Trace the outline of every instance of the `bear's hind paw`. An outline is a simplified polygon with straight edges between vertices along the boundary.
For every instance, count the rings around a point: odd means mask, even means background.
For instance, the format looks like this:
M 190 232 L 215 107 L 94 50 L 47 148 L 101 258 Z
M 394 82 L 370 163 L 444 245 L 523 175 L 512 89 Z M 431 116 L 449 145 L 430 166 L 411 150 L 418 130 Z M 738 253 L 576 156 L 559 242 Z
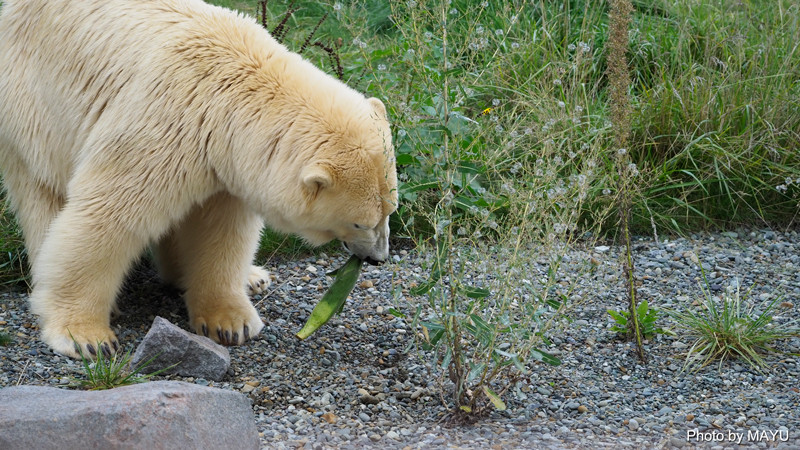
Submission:
M 258 266 L 251 266 L 247 279 L 246 286 L 247 292 L 250 296 L 262 294 L 267 290 L 271 283 L 270 275 L 268 271 Z

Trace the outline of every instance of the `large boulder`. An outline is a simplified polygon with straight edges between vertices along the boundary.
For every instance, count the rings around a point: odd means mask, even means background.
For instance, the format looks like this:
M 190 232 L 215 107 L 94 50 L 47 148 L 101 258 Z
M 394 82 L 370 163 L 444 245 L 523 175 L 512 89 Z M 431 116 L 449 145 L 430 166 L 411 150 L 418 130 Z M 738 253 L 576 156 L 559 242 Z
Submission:
M 104 391 L 78 391 L 38 386 L 19 386 L 0 389 L 0 448 L 8 450 L 21 449 L 124 449 L 160 448 L 164 449 L 207 448 L 255 449 L 259 448 L 259 439 L 251 406 L 249 401 L 242 393 L 175 381 L 159 381 L 117 388 Z

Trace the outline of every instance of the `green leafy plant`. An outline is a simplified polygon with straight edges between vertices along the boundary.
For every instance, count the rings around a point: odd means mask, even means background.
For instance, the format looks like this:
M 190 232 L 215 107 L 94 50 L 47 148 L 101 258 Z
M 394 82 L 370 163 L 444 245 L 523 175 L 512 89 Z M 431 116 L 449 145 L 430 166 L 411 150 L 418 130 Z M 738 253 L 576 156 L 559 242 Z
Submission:
M 6 346 L 10 345 L 13 341 L 13 338 L 7 333 L 3 331 L 0 331 L 0 346 Z
M 512 381 L 528 372 L 528 364 L 534 360 L 557 366 L 562 361 L 537 347 L 546 339 L 535 331 L 536 325 L 527 322 L 525 313 L 515 314 L 511 305 L 514 301 L 508 291 L 493 295 L 492 289 L 467 284 L 465 273 L 457 274 L 463 267 L 455 260 L 472 257 L 454 247 L 446 236 L 437 241 L 429 279 L 411 290 L 411 295 L 426 296 L 434 314 L 426 318 L 421 317 L 422 307 L 418 306 L 413 317 L 409 318 L 413 329 L 421 330 L 418 335 L 423 350 L 436 352 L 442 372 L 452 384 L 454 411 L 460 414 L 480 414 L 488 406 L 505 411 L 506 405 L 501 397 Z M 527 307 L 525 311 L 533 311 L 533 316 L 544 314 Z M 392 313 L 399 317 L 407 317 L 393 308 Z M 502 385 L 498 393 L 494 390 Z
M 779 298 L 761 305 L 758 312 L 754 304 L 748 307 L 742 305 L 750 302 L 746 294 L 742 295 L 738 289 L 733 293 L 725 293 L 716 300 L 707 290 L 703 289 L 705 299 L 699 312 L 691 311 L 667 311 L 674 318 L 681 335 L 694 340 L 688 351 L 684 368 L 693 371 L 698 370 L 719 359 L 719 369 L 725 360 L 735 358 L 742 360 L 752 367 L 762 371 L 769 367 L 762 354 L 766 352 L 778 352 L 773 346 L 774 342 L 780 339 L 800 336 L 800 328 L 796 319 L 779 325 L 773 321 Z
M 660 311 L 655 308 L 650 308 L 647 301 L 643 300 L 638 305 L 636 311 L 637 317 L 642 329 L 642 333 L 645 338 L 650 338 L 657 334 L 670 334 L 670 332 L 655 325 L 656 320 L 660 317 Z M 607 310 L 608 314 L 612 317 L 616 324 L 611 327 L 611 330 L 618 333 L 627 335 L 630 331 L 630 326 L 629 322 L 630 316 L 630 312 L 626 310 Z
M 435 359 L 442 390 L 442 400 L 457 417 L 472 417 L 492 409 L 506 409 L 507 391 L 527 375 L 536 362 L 557 365 L 561 362 L 546 351 L 551 326 L 562 323 L 567 310 L 581 297 L 572 294 L 576 279 L 570 277 L 591 269 L 563 259 L 581 234 L 577 232 L 584 200 L 604 180 L 598 170 L 601 146 L 587 141 L 584 132 L 591 120 L 583 112 L 593 94 L 581 89 L 565 89 L 564 85 L 577 85 L 591 66 L 589 50 L 580 50 L 573 73 L 554 68 L 536 73 L 535 65 L 513 65 L 535 53 L 534 40 L 526 39 L 528 28 L 538 26 L 524 3 L 496 2 L 392 2 L 392 14 L 402 41 L 392 52 L 364 54 L 365 61 L 371 60 L 377 89 L 393 87 L 382 95 L 400 97 L 399 102 L 387 102 L 397 125 L 394 141 L 400 171 L 400 228 L 409 233 L 421 254 L 428 256 L 423 263 L 425 276 L 407 292 L 415 299 L 406 299 L 398 292 L 395 314 L 407 320 L 421 350 Z M 608 208 L 597 208 L 590 229 L 602 222 Z M 534 99 L 522 85 L 534 86 L 543 96 Z M 495 85 L 494 72 L 504 72 L 508 78 Z M 401 312 L 409 303 L 416 304 L 411 311 Z
M 152 378 L 177 365 L 177 363 L 148 374 L 140 373 L 150 365 L 157 355 L 135 368 L 131 368 L 131 349 L 123 354 L 117 352 L 110 356 L 106 355 L 103 351 L 98 351 L 94 360 L 84 356 L 80 346 L 76 342 L 76 347 L 81 358 L 83 372 L 85 378 L 77 380 L 73 385 L 89 390 L 103 390 L 145 382 Z M 96 348 L 100 349 L 102 345 L 98 344 Z

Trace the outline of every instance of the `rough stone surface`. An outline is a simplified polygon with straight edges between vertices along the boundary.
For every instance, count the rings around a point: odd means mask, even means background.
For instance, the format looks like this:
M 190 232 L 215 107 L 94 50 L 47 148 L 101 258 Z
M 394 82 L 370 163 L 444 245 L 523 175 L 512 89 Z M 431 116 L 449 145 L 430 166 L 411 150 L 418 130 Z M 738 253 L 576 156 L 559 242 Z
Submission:
M 240 393 L 175 381 L 158 381 L 102 391 L 79 391 L 37 386 L 22 386 L 0 389 L 0 449 L 38 449 L 53 448 L 67 449 L 190 448 L 217 448 L 258 449 L 259 439 L 250 402 Z
M 157 316 L 154 320 L 152 326 L 132 357 L 132 367 L 138 367 L 154 357 L 142 372 L 150 373 L 178 364 L 167 370 L 163 373 L 216 380 L 221 380 L 226 373 L 230 365 L 230 355 L 228 349 L 215 343 L 211 339 L 188 332 L 175 325 L 163 318 Z

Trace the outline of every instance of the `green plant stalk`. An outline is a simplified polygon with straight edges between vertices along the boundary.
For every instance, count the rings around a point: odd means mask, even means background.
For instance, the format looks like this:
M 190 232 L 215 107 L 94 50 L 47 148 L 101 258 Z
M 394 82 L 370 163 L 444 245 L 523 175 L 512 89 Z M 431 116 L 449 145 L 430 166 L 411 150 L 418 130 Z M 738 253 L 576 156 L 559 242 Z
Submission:
M 630 315 L 628 323 L 630 332 L 635 340 L 639 358 L 642 362 L 646 361 L 642 340 L 642 332 L 637 311 L 637 300 L 634 273 L 635 270 L 630 235 L 630 224 L 632 205 L 632 189 L 631 174 L 627 164 L 630 160 L 626 149 L 631 129 L 630 116 L 630 100 L 628 91 L 630 87 L 630 72 L 626 55 L 628 48 L 630 15 L 633 9 L 630 0 L 612 0 L 609 15 L 609 41 L 608 72 L 610 81 L 612 120 L 614 124 L 614 139 L 618 153 L 617 158 L 620 190 L 618 194 L 618 206 L 625 250 L 623 268 L 627 285 Z
M 459 323 L 454 314 L 447 318 L 451 329 L 450 333 L 453 354 L 450 362 L 451 380 L 455 385 L 455 396 L 456 408 L 463 406 L 463 400 L 465 391 L 464 386 L 465 380 L 462 362 L 463 357 Z M 455 279 L 453 269 L 452 252 L 448 252 L 447 261 L 447 269 L 451 282 L 449 288 L 449 302 L 448 309 L 452 312 L 457 311 L 458 294 L 456 288 L 456 284 L 451 281 Z M 442 59 L 446 69 L 448 58 L 447 11 L 443 3 L 441 7 L 442 19 L 441 25 L 442 37 Z M 442 96 L 443 102 L 443 113 L 444 125 L 446 126 L 449 119 L 449 77 L 446 73 L 443 78 Z M 447 163 L 450 158 L 449 137 L 446 133 L 443 137 L 444 157 Z M 452 226 L 447 226 L 448 247 L 452 242 Z M 448 220 L 452 221 L 452 212 L 451 208 L 446 208 Z M 469 407 L 473 406 L 470 401 Z
M 301 340 L 307 338 L 323 325 L 329 321 L 332 316 L 340 312 L 349 294 L 354 287 L 359 275 L 363 261 L 353 254 L 344 265 L 337 271 L 335 280 L 328 290 L 317 304 L 301 330 L 295 335 Z
M 643 348 L 642 337 L 643 334 L 637 311 L 638 307 L 637 293 L 634 276 L 635 270 L 631 247 L 631 243 L 628 218 L 631 211 L 628 208 L 628 214 L 625 215 L 623 221 L 623 230 L 625 242 L 625 269 L 629 300 L 629 307 L 631 320 L 628 322 L 636 342 L 637 352 L 640 359 L 643 363 L 646 362 L 646 356 Z

